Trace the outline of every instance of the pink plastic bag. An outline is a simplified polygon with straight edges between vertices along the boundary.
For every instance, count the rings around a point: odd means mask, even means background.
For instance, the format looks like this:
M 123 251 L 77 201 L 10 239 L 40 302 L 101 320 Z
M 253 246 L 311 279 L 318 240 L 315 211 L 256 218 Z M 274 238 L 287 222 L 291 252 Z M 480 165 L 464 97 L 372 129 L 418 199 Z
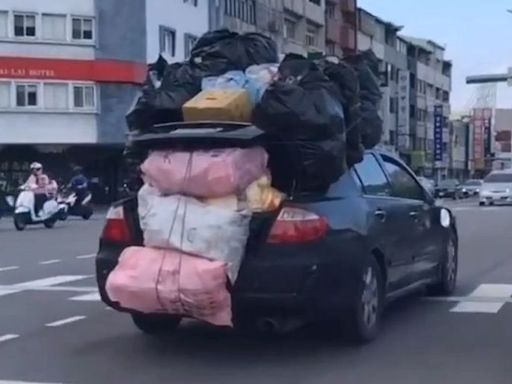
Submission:
M 167 313 L 195 318 L 219 326 L 232 326 L 231 297 L 226 287 L 227 281 L 227 266 L 222 262 L 209 260 L 185 254 L 177 251 L 160 249 L 136 247 L 129 247 L 123 251 L 118 264 L 108 277 L 106 287 L 107 294 L 112 301 L 120 303 L 122 307 L 146 313 Z
M 169 151 L 153 151 L 141 166 L 145 182 L 156 188 L 163 194 L 183 194 L 195 197 L 220 197 L 244 191 L 247 186 L 265 174 L 268 156 L 265 150 L 259 146 L 245 149 L 235 148 L 188 152 Z

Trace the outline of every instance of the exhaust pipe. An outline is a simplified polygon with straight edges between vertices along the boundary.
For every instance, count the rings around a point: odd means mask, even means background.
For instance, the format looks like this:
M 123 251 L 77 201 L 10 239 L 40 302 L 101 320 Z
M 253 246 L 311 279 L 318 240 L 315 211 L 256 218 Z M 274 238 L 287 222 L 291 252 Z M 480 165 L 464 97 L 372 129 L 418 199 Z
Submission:
M 277 333 L 281 334 L 290 332 L 302 326 L 305 323 L 299 319 L 295 318 L 262 318 L 257 321 L 257 326 L 260 331 L 266 333 Z

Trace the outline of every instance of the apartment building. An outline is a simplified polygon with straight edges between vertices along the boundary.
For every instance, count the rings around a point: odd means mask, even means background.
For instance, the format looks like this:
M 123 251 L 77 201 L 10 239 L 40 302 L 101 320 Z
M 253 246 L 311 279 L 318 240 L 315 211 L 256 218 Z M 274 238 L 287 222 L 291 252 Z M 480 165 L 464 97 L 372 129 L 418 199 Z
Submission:
M 326 54 L 341 57 L 355 53 L 357 49 L 357 4 L 356 0 L 326 0 L 325 11 L 326 18 L 325 25 L 325 40 L 326 38 L 325 51 Z
M 445 58 L 445 48 L 433 41 L 426 39 L 401 36 L 408 44 L 407 52 L 409 69 L 411 73 L 410 80 L 411 91 L 414 95 L 415 103 L 410 106 L 410 116 L 413 116 L 414 122 L 411 126 L 412 131 L 413 149 L 411 164 L 416 171 L 430 177 L 440 178 L 448 174 L 449 164 L 449 139 L 450 135 L 448 122 L 451 111 L 450 100 L 452 63 Z
M 325 0 L 218 0 L 211 3 L 210 29 L 225 27 L 240 32 L 260 32 L 270 36 L 275 40 L 281 53 L 297 53 L 306 55 L 313 52 L 325 52 Z
M 58 177 L 67 177 L 72 162 L 86 167 L 87 174 L 98 182 L 98 189 L 111 196 L 115 195 L 115 186 L 126 131 L 125 116 L 133 101 L 145 76 L 147 62 L 155 60 L 160 52 L 164 52 L 173 59 L 180 60 L 187 56 L 196 38 L 208 29 L 209 0 L 175 0 L 168 2 L 153 0 L 1 0 L 0 5 L 0 171 L 7 176 L 11 184 L 16 184 L 25 177 L 30 161 L 40 161 Z
M 383 96 L 380 111 L 384 126 L 381 148 L 399 154 L 405 161 L 409 161 L 411 147 L 409 113 L 409 88 L 410 84 L 407 57 L 407 42 L 398 35 L 401 27 L 380 18 L 359 7 L 358 17 L 357 47 L 359 51 L 370 49 L 374 52 L 380 61 L 381 77 L 381 89 Z

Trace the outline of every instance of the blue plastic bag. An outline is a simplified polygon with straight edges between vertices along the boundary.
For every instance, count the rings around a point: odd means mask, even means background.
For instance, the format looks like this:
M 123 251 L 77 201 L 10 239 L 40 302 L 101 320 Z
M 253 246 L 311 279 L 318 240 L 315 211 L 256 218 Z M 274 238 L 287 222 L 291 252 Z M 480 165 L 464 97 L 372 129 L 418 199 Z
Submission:
M 268 87 L 274 80 L 276 77 L 278 72 L 279 64 L 266 64 L 254 65 L 248 68 L 245 73 L 247 80 L 247 89 L 251 95 L 251 99 L 255 104 L 260 101 L 265 91 Z

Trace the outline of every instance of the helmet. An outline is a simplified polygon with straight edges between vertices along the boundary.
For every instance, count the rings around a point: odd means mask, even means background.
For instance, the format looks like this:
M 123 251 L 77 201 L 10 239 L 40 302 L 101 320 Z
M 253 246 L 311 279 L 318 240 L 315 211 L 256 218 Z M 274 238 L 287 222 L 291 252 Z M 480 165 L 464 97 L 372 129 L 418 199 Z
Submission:
M 41 169 L 43 168 L 42 164 L 37 162 L 33 162 L 30 166 L 31 171 L 32 170 Z

